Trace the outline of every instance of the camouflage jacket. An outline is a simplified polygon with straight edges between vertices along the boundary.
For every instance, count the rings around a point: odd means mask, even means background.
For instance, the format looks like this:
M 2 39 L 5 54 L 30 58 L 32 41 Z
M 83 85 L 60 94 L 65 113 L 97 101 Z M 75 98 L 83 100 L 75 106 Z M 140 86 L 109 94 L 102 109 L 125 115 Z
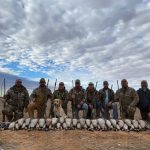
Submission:
M 124 92 L 124 89 L 122 88 L 120 89 L 116 91 L 116 92 L 115 96 L 114 101 L 119 101 L 121 110 L 122 112 L 126 112 L 128 110 L 128 106 L 130 106 L 134 108 L 136 107 L 139 101 L 139 98 L 137 92 L 132 88 L 128 87 Z
M 48 99 L 51 98 L 52 98 L 52 94 L 50 89 L 45 86 L 46 87 L 39 87 L 33 90 L 32 94 L 30 96 L 30 100 L 31 100 L 38 104 L 42 106 L 42 105 L 46 105 Z
M 55 90 L 52 96 L 52 100 L 57 99 L 61 99 L 62 101 L 62 105 L 67 105 L 68 99 L 68 92 L 69 91 L 65 90 L 62 92 L 58 90 Z
M 29 103 L 29 96 L 28 92 L 24 86 L 21 86 L 18 90 L 15 85 L 14 86 L 10 88 L 7 92 L 5 96 L 6 100 L 6 102 L 9 104 L 7 105 L 11 105 L 19 108 L 27 108 L 27 107 Z
M 98 96 L 98 92 L 95 88 L 92 92 L 88 90 L 88 87 L 86 90 L 86 100 L 87 104 L 92 104 L 95 108 L 96 106 L 96 101 L 100 98 Z
M 85 91 L 81 86 L 79 90 L 75 89 L 77 88 L 72 88 L 69 93 L 69 100 L 70 100 L 74 103 L 71 103 L 75 106 L 76 106 L 82 102 L 80 101 L 85 101 L 85 95 L 86 95 Z

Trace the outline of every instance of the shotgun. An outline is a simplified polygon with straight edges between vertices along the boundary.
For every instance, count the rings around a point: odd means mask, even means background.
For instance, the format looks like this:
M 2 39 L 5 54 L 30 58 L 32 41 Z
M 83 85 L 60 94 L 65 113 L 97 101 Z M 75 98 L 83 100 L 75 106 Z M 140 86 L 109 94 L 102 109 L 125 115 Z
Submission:
M 49 78 L 47 82 L 47 88 L 49 84 Z
M 54 91 L 55 91 L 57 83 L 57 78 L 56 78 L 54 87 Z
M 5 92 L 6 88 L 5 85 L 6 87 L 5 81 L 5 77 L 3 82 L 4 84 L 4 98 L 5 100 Z M 5 122 L 5 112 L 2 112 L 3 114 L 2 122 Z M 4 100 L 4 111 L 6 106 L 6 101 Z

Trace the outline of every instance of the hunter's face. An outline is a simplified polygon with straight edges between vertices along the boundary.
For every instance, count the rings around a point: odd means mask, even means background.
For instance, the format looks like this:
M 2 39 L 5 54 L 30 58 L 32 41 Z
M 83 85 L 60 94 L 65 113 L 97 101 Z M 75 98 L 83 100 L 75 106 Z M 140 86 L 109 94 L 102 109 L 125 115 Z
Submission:
M 105 83 L 104 86 L 105 89 L 108 89 L 109 84 L 107 83 Z
M 76 87 L 80 87 L 80 83 L 78 82 L 76 82 L 75 85 Z
M 90 84 L 92 85 L 89 85 L 88 89 L 89 87 L 89 90 L 93 90 L 94 89 L 94 85 Z
M 126 80 L 122 80 L 121 82 L 122 88 L 127 88 L 128 86 L 128 81 Z
M 22 83 L 21 81 L 17 81 L 16 84 L 17 87 L 19 87 L 23 84 Z
M 41 81 L 40 84 L 41 87 L 44 87 L 46 83 L 43 81 Z
M 59 90 L 64 90 L 64 85 L 59 85 Z
M 148 87 L 148 83 L 146 81 L 142 81 L 141 84 L 141 88 L 147 88 Z

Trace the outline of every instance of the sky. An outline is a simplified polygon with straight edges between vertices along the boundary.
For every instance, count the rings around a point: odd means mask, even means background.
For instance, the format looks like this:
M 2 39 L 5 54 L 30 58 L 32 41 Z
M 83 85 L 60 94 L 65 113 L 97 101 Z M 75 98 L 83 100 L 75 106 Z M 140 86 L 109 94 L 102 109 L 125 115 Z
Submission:
M 129 85 L 135 88 L 139 88 L 140 84 L 140 81 L 144 79 L 150 81 L 150 0 L 67 0 L 0 0 L 0 72 L 25 78 L 29 80 L 38 81 L 42 77 L 50 80 L 50 84 L 53 85 L 57 77 L 58 81 L 64 81 L 67 87 L 72 87 L 72 80 L 79 79 L 85 88 L 90 81 L 94 82 L 98 81 L 98 88 L 101 88 L 103 80 L 108 80 L 110 84 L 116 89 L 117 87 L 116 81 L 125 78 L 129 80 Z

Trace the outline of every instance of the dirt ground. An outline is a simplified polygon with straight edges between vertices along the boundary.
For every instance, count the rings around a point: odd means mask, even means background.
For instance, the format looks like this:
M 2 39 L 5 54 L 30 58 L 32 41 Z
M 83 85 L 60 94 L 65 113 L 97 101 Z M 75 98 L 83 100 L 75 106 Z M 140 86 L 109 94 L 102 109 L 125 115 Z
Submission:
M 111 131 L 107 132 L 95 131 L 94 132 L 88 131 L 83 131 L 76 130 L 74 131 L 47 131 L 49 132 L 41 131 L 0 131 L 0 140 L 3 145 L 1 146 L 6 150 L 149 150 L 150 148 L 150 131 L 140 132 L 139 133 L 133 132 L 128 133 L 126 132 L 117 132 Z

